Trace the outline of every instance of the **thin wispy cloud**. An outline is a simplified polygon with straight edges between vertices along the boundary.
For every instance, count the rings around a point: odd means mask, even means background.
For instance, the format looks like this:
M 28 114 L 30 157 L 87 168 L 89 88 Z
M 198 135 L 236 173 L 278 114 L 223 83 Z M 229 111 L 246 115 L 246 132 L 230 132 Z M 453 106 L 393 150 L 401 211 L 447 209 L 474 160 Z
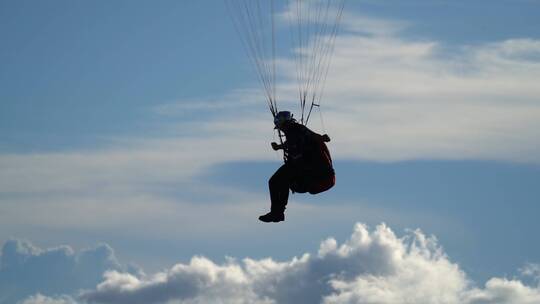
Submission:
M 540 56 L 539 41 L 527 37 L 472 45 L 445 45 L 444 41 L 430 40 L 412 40 L 401 33 L 408 25 L 404 22 L 353 15 L 348 15 L 344 22 L 344 33 L 336 39 L 336 51 L 327 82 L 323 107 L 325 131 L 334 136 L 333 147 L 336 157 L 382 161 L 391 161 L 417 159 L 481 159 L 538 163 L 540 131 L 540 90 L 535 82 L 540 76 Z M 253 116 L 242 116 L 242 123 L 218 116 L 202 123 L 202 129 L 233 137 L 244 132 L 246 125 L 261 126 L 258 133 L 253 135 L 253 140 L 260 138 L 265 126 L 261 121 L 269 118 L 257 113 L 250 104 Z M 279 107 L 296 110 L 295 63 L 283 58 L 278 61 L 282 82 L 278 83 Z M 311 122 L 316 129 L 322 129 L 316 113 Z M 250 90 L 249 97 L 240 100 L 251 100 L 255 98 Z M 260 108 L 264 109 L 264 102 L 260 97 Z M 243 146 L 242 151 L 250 150 L 248 146 Z M 219 130 L 230 130 L 225 134 Z
M 329 133 L 332 139 L 331 148 L 335 159 L 390 161 L 418 159 L 468 159 L 540 163 L 540 88 L 536 82 L 540 78 L 539 43 L 536 39 L 521 38 L 476 45 L 453 46 L 450 53 L 441 41 L 414 41 L 401 36 L 401 31 L 407 27 L 402 22 L 348 14 L 344 22 L 344 33 L 336 40 L 336 51 L 329 77 L 323 107 L 325 129 L 320 129 L 317 113 L 312 120 L 315 130 Z M 166 210 L 168 214 L 188 213 L 198 208 L 189 198 L 179 203 L 163 190 L 173 187 L 188 189 L 202 188 L 194 180 L 217 164 L 237 161 L 280 160 L 280 156 L 269 149 L 269 141 L 275 140 L 270 114 L 266 113 L 262 95 L 257 99 L 256 88 L 240 88 L 221 98 L 167 102 L 150 110 L 151 115 L 166 115 L 179 121 L 165 126 L 167 135 L 150 138 L 141 136 L 115 137 L 108 146 L 99 149 L 0 155 L 0 191 L 5 194 L 0 200 L 0 226 L 31 223 L 58 228 L 53 211 L 61 209 L 79 215 L 95 209 L 102 227 L 118 227 L 122 225 L 116 216 L 133 202 L 133 211 L 122 217 L 125 222 L 141 220 L 140 214 L 159 216 Z M 282 77 L 288 81 L 279 84 L 282 97 L 294 111 L 296 95 L 294 62 L 281 57 Z M 95 227 L 90 221 L 66 221 L 62 226 Z M 199 113 L 186 121 L 180 117 L 194 111 Z M 31 210 L 41 210 L 42 218 L 31 217 Z M 267 198 L 248 198 L 254 202 Z
M 20 302 L 20 304 L 77 304 L 77 302 L 72 298 L 68 296 L 48 297 L 39 293 L 37 294 L 29 297 L 24 300 L 25 301 Z

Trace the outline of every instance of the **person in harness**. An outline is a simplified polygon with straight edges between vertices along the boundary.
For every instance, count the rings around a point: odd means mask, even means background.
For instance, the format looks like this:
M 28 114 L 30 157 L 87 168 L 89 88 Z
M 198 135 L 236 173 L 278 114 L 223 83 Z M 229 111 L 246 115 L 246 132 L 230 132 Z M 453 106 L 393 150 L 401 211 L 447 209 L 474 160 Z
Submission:
M 271 143 L 272 148 L 276 151 L 282 149 L 285 151 L 285 162 L 272 176 L 269 180 L 269 185 L 271 205 L 271 211 L 268 213 L 259 217 L 259 220 L 266 222 L 280 222 L 285 220 L 284 213 L 288 201 L 289 189 L 294 192 L 316 194 L 327 190 L 334 186 L 335 182 L 335 173 L 332 164 L 331 156 L 325 143 L 330 141 L 328 134 L 320 135 L 312 131 L 304 125 L 297 123 L 292 114 L 288 111 L 282 111 L 277 113 L 274 119 L 275 128 L 280 130 L 285 134 L 286 140 L 283 144 Z

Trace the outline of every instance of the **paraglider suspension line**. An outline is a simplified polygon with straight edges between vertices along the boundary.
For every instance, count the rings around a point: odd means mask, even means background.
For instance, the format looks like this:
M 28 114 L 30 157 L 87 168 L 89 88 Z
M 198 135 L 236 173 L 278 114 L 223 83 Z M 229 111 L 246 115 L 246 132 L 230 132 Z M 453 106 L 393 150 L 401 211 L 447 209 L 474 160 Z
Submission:
M 305 125 L 307 125 L 308 122 L 313 109 L 314 106 L 315 108 L 315 106 L 320 108 L 320 104 L 316 104 L 315 102 L 312 102 L 307 116 L 305 121 Z

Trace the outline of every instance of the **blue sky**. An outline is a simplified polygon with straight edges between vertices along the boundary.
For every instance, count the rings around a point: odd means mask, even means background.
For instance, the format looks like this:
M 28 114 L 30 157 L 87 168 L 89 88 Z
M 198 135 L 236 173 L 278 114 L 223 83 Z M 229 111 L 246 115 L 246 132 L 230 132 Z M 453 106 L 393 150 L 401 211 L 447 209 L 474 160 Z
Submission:
M 122 298 L 115 293 L 126 282 L 133 282 L 133 295 L 146 294 L 148 303 L 170 300 L 210 301 L 221 296 L 253 302 L 301 298 L 305 293 L 283 289 L 287 280 L 322 280 L 317 300 L 329 303 L 369 303 L 371 291 L 383 281 L 391 287 L 381 302 L 410 298 L 408 271 L 419 273 L 412 286 L 420 293 L 432 278 L 427 274 L 448 273 L 448 279 L 435 282 L 448 291 L 447 303 L 536 302 L 540 297 L 540 246 L 537 241 L 540 168 L 540 1 L 348 1 L 323 103 L 324 127 L 314 118 L 312 128 L 329 134 L 337 173 L 337 187 L 319 196 L 293 195 L 284 224 L 263 226 L 256 218 L 268 209 L 267 179 L 280 164 L 280 156 L 270 149 L 269 142 L 275 140 L 269 113 L 254 74 L 222 1 L 53 1 L 0 1 L 0 243 L 3 247 L 0 269 L 0 291 L 22 285 L 17 291 L 0 298 L 0 303 L 92 303 L 132 303 L 133 298 Z M 290 49 L 280 49 L 280 93 L 287 101 L 292 87 Z M 55 265 L 57 283 L 65 289 L 36 288 L 51 265 Z M 256 287 L 275 275 L 283 280 L 276 295 Z M 200 287 L 192 273 L 205 274 L 224 273 L 225 280 L 210 280 Z M 158 286 L 163 281 L 173 286 L 169 298 L 159 298 L 149 286 Z M 223 293 L 223 286 L 241 286 L 250 293 Z M 63 272 L 95 278 L 76 284 Z M 378 261 L 375 257 L 379 250 L 402 259 Z M 352 271 L 343 278 L 327 279 L 341 272 Z M 379 275 L 382 281 L 370 281 L 370 275 Z M 281 104 L 295 111 L 298 105 Z M 29 276 L 39 281 L 25 284 Z M 305 253 L 311 257 L 295 262 Z

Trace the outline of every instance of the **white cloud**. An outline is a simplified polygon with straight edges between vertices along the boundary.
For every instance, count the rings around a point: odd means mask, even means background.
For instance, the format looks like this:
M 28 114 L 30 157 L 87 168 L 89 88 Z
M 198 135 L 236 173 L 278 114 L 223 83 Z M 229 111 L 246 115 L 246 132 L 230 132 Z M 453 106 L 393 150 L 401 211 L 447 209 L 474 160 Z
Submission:
M 389 161 L 424 158 L 447 159 L 479 159 L 539 162 L 540 143 L 540 89 L 535 82 L 540 76 L 540 61 L 531 54 L 539 54 L 538 41 L 527 39 L 511 40 L 476 46 L 466 46 L 452 50 L 446 50 L 436 41 L 413 42 L 394 36 L 359 37 L 354 34 L 337 39 L 336 56 L 328 82 L 328 88 L 325 102 L 326 124 L 334 135 L 334 150 L 342 157 Z
M 540 279 L 540 264 L 531 263 L 527 263 L 524 267 L 520 269 L 521 273 L 524 275 L 530 276 L 535 278 Z
M 113 304 L 190 303 L 323 303 L 327 304 L 356 303 L 374 303 L 385 304 L 402 303 L 493 304 L 498 303 L 531 304 L 540 302 L 540 286 L 529 285 L 516 278 L 511 279 L 496 277 L 489 279 L 483 287 L 479 287 L 467 277 L 466 273 L 444 253 L 434 236 L 428 236 L 419 230 L 409 231 L 400 238 L 387 226 L 382 224 L 373 229 L 358 223 L 349 239 L 340 245 L 333 237 L 322 241 L 316 254 L 308 253 L 282 262 L 269 258 L 259 260 L 248 258 L 239 261 L 230 257 L 222 265 L 202 256 L 194 256 L 189 263 L 179 263 L 166 270 L 150 275 L 135 269 L 128 271 L 116 261 L 111 249 L 106 245 L 76 253 L 67 246 L 42 250 L 27 242 L 13 240 L 4 245 L 0 270 L 0 303 L 42 304 L 109 303 Z M 535 264 L 527 264 L 522 270 L 523 275 L 535 275 Z
M 43 250 L 34 246 L 30 242 L 19 240 L 9 240 L 3 245 L 0 260 L 0 303 L 14 303 L 23 297 L 30 295 L 36 295 L 28 299 L 25 303 L 69 303 L 67 298 L 53 299 L 34 294 L 41 292 L 49 294 L 65 294 L 72 293 L 81 288 L 91 288 L 98 283 L 104 271 L 111 269 L 122 271 L 137 272 L 135 268 L 123 266 L 116 260 L 113 250 L 107 245 L 102 245 L 75 253 L 71 247 L 64 246 Z
M 347 32 L 337 39 L 335 56 L 328 81 L 324 103 L 325 125 L 332 138 L 331 148 L 336 158 L 388 161 L 415 159 L 479 159 L 540 162 L 540 88 L 537 84 L 540 74 L 540 41 L 532 39 L 514 39 L 477 45 L 461 46 L 446 51 L 440 41 L 411 41 L 400 36 L 400 30 L 406 26 L 394 21 L 349 15 L 344 21 Z M 180 116 L 192 111 L 203 111 L 176 127 L 176 135 L 160 138 L 118 138 L 109 148 L 77 152 L 0 155 L 0 191 L 12 193 L 34 193 L 50 191 L 84 191 L 101 187 L 138 188 L 142 184 L 187 181 L 216 163 L 240 160 L 276 159 L 267 142 L 272 140 L 272 123 L 262 96 L 257 96 L 252 89 L 236 90 L 221 99 L 216 98 L 165 104 L 154 109 L 155 113 Z M 280 83 L 282 100 L 295 100 L 296 88 L 288 81 L 295 79 L 295 67 L 290 61 L 280 59 L 286 83 Z M 319 120 L 315 115 L 311 122 L 316 126 Z M 258 101 L 257 111 L 253 104 Z
M 324 105 L 325 123 L 333 140 L 331 146 L 335 157 L 387 161 L 423 158 L 458 159 L 466 158 L 540 162 L 540 87 L 536 84 L 540 76 L 539 41 L 532 39 L 514 39 L 479 45 L 462 46 L 449 52 L 440 41 L 411 41 L 399 36 L 404 24 L 375 19 L 348 17 L 349 32 L 337 40 L 336 55 L 329 79 Z M 197 225 L 203 214 L 216 217 L 231 216 L 231 226 L 238 225 L 238 215 L 253 217 L 254 207 L 244 201 L 217 211 L 210 205 L 171 201 L 153 187 L 157 185 L 179 185 L 183 188 L 193 188 L 192 179 L 217 163 L 240 160 L 280 159 L 269 149 L 272 123 L 268 114 L 262 112 L 264 101 L 260 98 L 260 111 L 253 109 L 253 90 L 235 92 L 224 102 L 217 102 L 220 113 L 230 113 L 241 104 L 248 109 L 240 115 L 206 116 L 178 125 L 178 137 L 117 139 L 110 147 L 101 150 L 13 155 L 0 154 L 0 230 L 5 231 L 6 225 L 21 227 L 31 223 L 38 227 L 76 227 L 114 230 L 130 221 L 145 227 L 135 233 L 162 226 L 158 231 L 174 234 L 187 226 L 189 233 L 212 232 L 212 227 Z M 504 299 L 506 287 L 517 292 L 524 303 L 538 295 L 538 290 L 511 280 L 497 279 L 480 289 L 469 289 L 461 271 L 444 256 L 434 258 L 412 253 L 400 240 L 392 242 L 405 250 L 388 252 L 401 252 L 402 265 L 390 259 L 378 266 L 391 265 L 396 269 L 411 269 L 431 275 L 420 263 L 449 272 L 448 281 L 417 282 L 403 273 L 379 273 L 373 268 L 347 276 L 349 270 L 337 265 L 351 263 L 353 258 L 346 255 L 330 240 L 321 245 L 320 254 L 282 263 L 266 260 L 219 265 L 200 257 L 181 269 L 194 270 L 200 262 L 219 275 L 202 277 L 192 289 L 197 295 L 189 301 L 218 296 L 225 285 L 234 287 L 228 297 L 264 301 L 279 298 L 278 289 L 291 298 L 304 296 L 301 284 L 313 284 L 327 296 L 326 301 L 346 301 L 350 299 L 367 299 L 384 290 L 389 298 L 415 296 L 400 284 L 410 283 L 420 290 L 429 289 L 430 284 L 448 284 L 449 297 L 458 296 L 472 303 L 476 301 Z M 161 286 L 160 280 L 174 280 L 177 273 L 172 270 L 157 277 L 138 277 L 118 272 L 118 276 L 133 284 L 133 293 Z M 211 100 L 165 105 L 154 110 L 159 114 L 182 115 L 186 111 L 215 110 L 216 103 Z M 303 274 L 312 279 L 311 267 L 316 264 L 323 268 L 332 260 L 336 268 L 319 270 L 324 274 L 317 283 L 302 281 Z M 233 268 L 239 270 L 249 283 L 242 283 L 225 276 Z M 293 99 L 294 86 L 282 84 L 285 99 Z M 117 282 L 110 271 L 108 292 L 113 292 Z M 65 215 L 77 215 L 58 222 L 59 210 Z M 288 79 L 294 79 L 292 68 L 284 75 Z M 106 285 L 101 285 L 92 295 L 98 296 Z M 294 67 L 285 60 L 280 63 L 287 67 Z M 217 188 L 216 193 L 228 193 Z M 367 254 L 361 258 L 375 258 Z M 183 279 L 191 274 L 182 273 Z
M 539 41 L 532 39 L 514 39 L 477 45 L 461 46 L 448 51 L 440 41 L 411 41 L 400 36 L 404 23 L 366 17 L 348 16 L 343 23 L 348 29 L 338 40 L 324 103 L 325 124 L 332 139 L 330 146 L 335 159 L 356 159 L 382 161 L 421 159 L 479 159 L 540 162 L 540 88 L 536 81 L 540 78 Z M 271 116 L 265 112 L 264 98 L 254 95 L 253 89 L 233 91 L 221 100 L 217 98 L 167 104 L 153 109 L 156 114 L 177 115 L 199 111 L 198 119 L 182 120 L 167 136 L 152 138 L 116 138 L 109 147 L 94 150 L 0 155 L 0 240 L 23 229 L 62 228 L 79 228 L 85 231 L 107 230 L 111 233 L 158 234 L 164 237 L 184 238 L 183 230 L 202 235 L 223 234 L 223 225 L 197 225 L 201 217 L 221 224 L 223 214 L 228 215 L 230 229 L 240 233 L 243 222 L 267 208 L 267 197 L 234 191 L 196 182 L 196 178 L 217 164 L 234 161 L 275 160 L 278 167 L 281 157 L 268 147 L 273 135 Z M 216 207 L 193 200 L 209 190 L 220 201 L 235 202 Z M 288 82 L 280 84 L 284 100 L 294 100 L 296 88 Z M 285 79 L 294 79 L 294 64 L 282 58 Z M 192 197 L 172 198 L 168 191 L 173 188 L 192 193 Z M 261 189 L 266 189 L 266 180 L 261 180 Z M 65 216 L 62 221 L 58 220 L 59 211 Z M 315 115 L 312 121 L 316 126 L 318 120 Z
M 221 112 L 234 109 L 235 118 L 239 118 L 239 113 L 246 112 L 246 108 L 252 111 L 260 106 L 259 99 L 261 99 L 260 90 L 254 89 L 237 89 L 223 96 L 216 97 L 197 100 L 183 100 L 180 102 L 173 102 L 162 104 L 151 109 L 156 113 L 156 114 L 170 116 L 190 115 L 197 111 L 206 112 Z
M 475 289 L 468 292 L 463 296 L 466 303 L 477 304 L 501 304 L 505 303 L 528 304 L 540 303 L 540 288 L 536 288 L 524 285 L 523 283 L 517 280 L 510 280 L 502 278 L 491 278 L 485 285 L 485 289 Z
M 389 161 L 417 159 L 481 159 L 540 163 L 540 88 L 537 84 L 540 74 L 540 41 L 528 38 L 511 39 L 473 45 L 447 46 L 443 41 L 429 40 L 410 40 L 401 35 L 408 23 L 348 14 L 344 20 L 345 31 L 336 41 L 336 51 L 328 79 L 323 104 L 326 130 L 334 139 L 330 147 L 337 158 Z M 227 116 L 217 116 L 199 125 L 206 134 L 218 134 L 232 138 L 243 133 L 243 138 L 255 141 L 263 137 L 270 138 L 268 115 L 262 115 L 253 108 L 253 90 L 247 90 L 245 97 L 240 90 L 225 97 L 226 103 L 219 103 L 218 110 L 223 111 L 230 103 L 231 109 L 238 108 L 238 100 L 256 114 L 243 116 L 242 123 Z M 295 64 L 283 58 L 278 61 L 282 81 L 277 85 L 281 108 L 296 109 Z M 250 158 L 254 147 L 245 142 L 235 145 Z M 316 114 L 310 122 L 319 130 Z M 264 100 L 261 95 L 259 110 L 265 109 Z M 168 108 L 183 107 L 183 101 Z M 246 126 L 253 126 L 256 131 L 246 130 Z M 218 156 L 218 159 L 226 160 L 227 156 Z
M 540 288 L 526 285 L 520 281 L 501 278 L 491 278 L 483 288 L 475 287 L 458 265 L 450 260 L 442 250 L 434 237 L 427 236 L 417 229 L 400 238 L 396 236 L 390 228 L 383 224 L 370 231 L 364 224 L 357 224 L 350 238 L 340 246 L 335 239 L 330 238 L 322 242 L 316 255 L 308 254 L 283 262 L 277 262 L 270 258 L 261 260 L 245 259 L 240 262 L 231 258 L 221 266 L 206 258 L 196 256 L 187 264 L 178 264 L 167 270 L 151 276 L 140 276 L 114 271 L 105 272 L 104 281 L 93 290 L 82 293 L 79 299 L 91 303 L 310 303 L 464 303 L 472 304 L 483 303 L 537 303 L 540 299 Z
M 24 300 L 18 303 L 21 304 L 76 304 L 77 302 L 72 298 L 68 296 L 50 297 L 48 297 L 38 293 L 38 294 L 31 296 Z
M 354 14 L 348 14 L 346 11 L 342 20 L 342 26 L 345 30 L 350 31 L 357 33 L 369 35 L 374 36 L 389 36 L 398 34 L 409 27 L 410 25 L 408 22 L 396 20 L 390 20 L 371 17 L 366 15 L 361 16 Z

